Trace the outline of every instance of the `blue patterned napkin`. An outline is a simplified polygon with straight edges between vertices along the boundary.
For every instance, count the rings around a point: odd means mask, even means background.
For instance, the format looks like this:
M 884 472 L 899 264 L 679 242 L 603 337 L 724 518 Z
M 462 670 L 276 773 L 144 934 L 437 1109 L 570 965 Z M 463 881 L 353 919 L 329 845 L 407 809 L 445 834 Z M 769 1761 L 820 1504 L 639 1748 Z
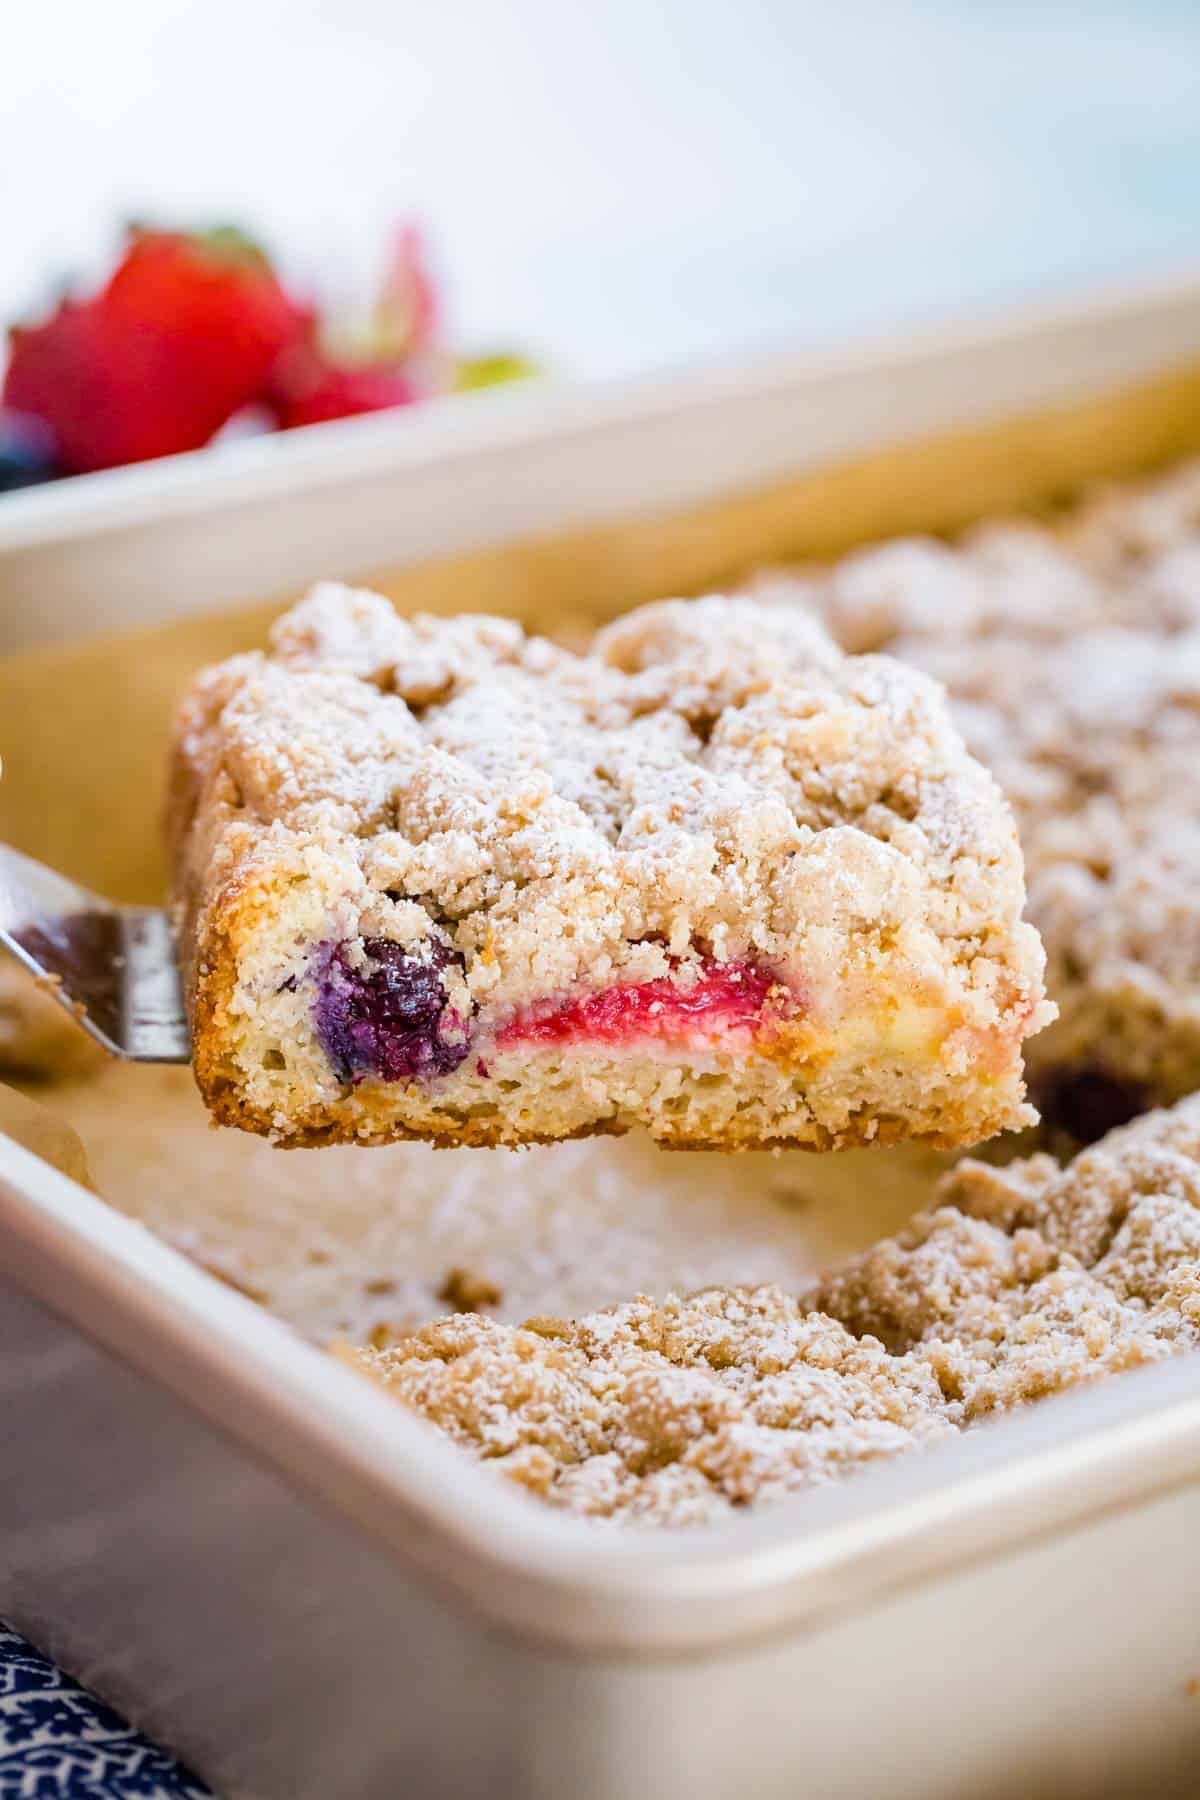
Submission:
M 137 1733 L 105 1704 L 61 1672 L 48 1658 L 0 1622 L 0 1800 L 212 1800 L 209 1790 L 160 1748 Z

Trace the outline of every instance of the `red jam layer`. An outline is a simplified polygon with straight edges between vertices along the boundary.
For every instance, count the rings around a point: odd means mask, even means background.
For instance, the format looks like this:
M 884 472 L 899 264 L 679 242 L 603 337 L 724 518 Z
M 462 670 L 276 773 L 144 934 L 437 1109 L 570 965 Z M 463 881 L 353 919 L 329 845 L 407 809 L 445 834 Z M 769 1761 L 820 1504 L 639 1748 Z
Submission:
M 706 1044 L 729 1034 L 749 1032 L 761 1024 L 770 994 L 779 986 L 775 976 L 747 962 L 711 964 L 693 984 L 681 988 L 665 977 L 638 984 L 625 984 L 562 1001 L 548 1000 L 525 1009 L 496 1035 L 496 1046 L 500 1051 L 521 1045 L 549 1047 L 593 1043 L 619 1048 L 649 1041 L 682 1046 Z

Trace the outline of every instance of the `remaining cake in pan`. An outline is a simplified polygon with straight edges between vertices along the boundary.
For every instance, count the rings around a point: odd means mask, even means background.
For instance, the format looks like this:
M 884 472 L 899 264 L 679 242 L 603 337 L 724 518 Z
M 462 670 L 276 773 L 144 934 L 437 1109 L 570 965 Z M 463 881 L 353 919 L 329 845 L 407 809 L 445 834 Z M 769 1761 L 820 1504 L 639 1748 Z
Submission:
M 968 1160 L 943 1181 L 931 1211 L 798 1301 L 775 1289 L 714 1289 L 657 1303 L 643 1299 L 574 1321 L 539 1317 L 516 1329 L 469 1314 L 442 1320 L 386 1349 L 341 1350 L 340 1354 L 481 1459 L 557 1507 L 628 1522 L 688 1525 L 858 1470 L 882 1458 L 935 1441 L 994 1413 L 1195 1346 L 1200 1337 L 1200 1100 L 1199 1096 L 1114 1133 L 1064 1168 L 1045 1154 L 1000 1170 Z
M 812 1313 L 775 1287 L 714 1288 L 657 1302 L 645 1298 L 576 1320 L 535 1318 L 516 1328 L 470 1314 L 453 1315 L 386 1349 L 337 1352 L 480 1458 L 555 1506 L 581 1513 L 655 1523 L 703 1523 L 735 1506 L 767 1500 L 952 1433 L 932 1370 L 890 1355 L 878 1342 L 857 1340 L 832 1318 Z
M 277 624 L 270 654 L 238 657 L 199 679 L 181 716 L 172 807 L 176 881 L 198 1082 L 216 1118 L 295 1144 L 422 1137 L 448 1144 L 517 1144 L 645 1125 L 662 1144 L 733 1149 L 779 1143 L 819 1147 L 916 1137 L 967 1145 L 1033 1116 L 1023 1100 L 1021 1042 L 1046 1021 L 1040 942 L 1021 916 L 1024 880 L 1011 816 L 992 779 L 964 750 L 933 682 L 883 657 L 846 657 L 811 618 L 749 599 L 662 603 L 628 615 L 579 656 L 494 618 L 401 619 L 380 596 L 326 585 Z
M 827 574 L 768 578 L 756 588 L 764 597 L 801 598 L 848 651 L 886 651 L 922 667 L 946 685 L 967 744 L 994 772 L 1016 811 L 1029 885 L 1029 913 L 1046 943 L 1048 987 L 1060 1020 L 1031 1046 L 1030 1070 L 1035 1099 L 1050 1122 L 1085 1142 L 1144 1108 L 1200 1088 L 1200 464 L 1141 489 L 1126 488 L 1080 510 L 1057 531 L 1021 524 L 984 527 L 953 548 L 928 540 L 895 542 L 855 554 Z
M 967 1158 L 940 1182 L 932 1209 L 808 1293 L 807 1303 L 837 1318 L 856 1337 L 878 1340 L 897 1356 L 933 1369 L 953 1423 L 963 1425 L 1083 1382 L 1153 1361 L 1200 1343 L 1200 1095 L 1152 1113 L 1104 1137 L 1064 1166 L 1044 1152 L 1001 1169 Z

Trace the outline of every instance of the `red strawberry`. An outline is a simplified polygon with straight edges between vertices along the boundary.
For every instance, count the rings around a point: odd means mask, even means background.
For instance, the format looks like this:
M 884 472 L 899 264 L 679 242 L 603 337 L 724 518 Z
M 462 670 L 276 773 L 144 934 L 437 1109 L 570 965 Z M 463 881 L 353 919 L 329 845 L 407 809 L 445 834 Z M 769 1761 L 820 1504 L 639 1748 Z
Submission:
M 5 405 L 41 418 L 53 429 L 60 466 L 69 473 L 93 470 L 197 448 L 208 442 L 233 414 L 262 395 L 282 350 L 307 327 L 309 317 L 287 297 L 262 253 L 234 232 L 220 231 L 203 236 L 156 232 L 135 233 L 115 273 L 101 294 L 84 302 L 67 300 L 42 325 L 14 330 L 3 396 Z
M 355 416 L 413 403 L 424 397 L 421 387 L 402 364 L 387 362 L 338 363 L 323 355 L 315 346 L 291 351 L 279 364 L 270 402 L 280 429 L 285 429 Z
M 427 266 L 424 240 L 415 225 L 398 229 L 381 289 L 361 330 L 319 331 L 316 326 L 292 344 L 276 366 L 268 401 L 282 429 L 369 413 L 420 401 L 445 384 L 445 374 L 435 348 L 441 317 L 438 294 Z
M 108 311 L 170 333 L 197 359 L 207 356 L 226 390 L 237 394 L 241 405 L 259 395 L 278 355 L 311 321 L 311 312 L 296 305 L 283 289 L 262 249 L 235 228 L 225 227 L 196 235 L 148 231 L 136 232 L 100 300 Z
M 166 436 L 155 396 L 162 386 L 158 344 L 142 332 L 106 318 L 95 301 L 81 304 L 67 299 L 45 323 L 29 328 L 14 328 L 11 334 L 11 356 L 3 392 L 5 406 L 42 420 L 53 433 L 58 463 L 65 472 L 73 473 L 108 467 L 160 454 L 176 445 L 176 437 L 202 443 L 210 425 L 206 401 L 198 424 L 180 419 L 178 402 L 173 406 Z

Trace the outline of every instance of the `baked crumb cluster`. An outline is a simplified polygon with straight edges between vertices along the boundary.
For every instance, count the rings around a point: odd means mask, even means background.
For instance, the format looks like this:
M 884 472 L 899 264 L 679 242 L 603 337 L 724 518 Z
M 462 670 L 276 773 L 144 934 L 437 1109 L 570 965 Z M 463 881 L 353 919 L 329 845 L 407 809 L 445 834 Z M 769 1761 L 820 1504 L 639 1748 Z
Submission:
M 933 1206 L 908 1227 L 797 1300 L 775 1288 L 715 1289 L 656 1302 L 645 1299 L 578 1319 L 533 1318 L 517 1329 L 466 1313 L 436 1322 L 388 1349 L 343 1351 L 345 1358 L 482 1460 L 555 1507 L 621 1522 L 678 1525 L 706 1522 L 959 1432 L 986 1416 L 1195 1346 L 1200 1334 L 1200 1100 L 1199 1096 L 1114 1133 L 1063 1168 L 1046 1153 L 1001 1169 L 966 1160 L 940 1183 Z
M 859 552 L 824 574 L 764 578 L 754 590 L 787 601 L 800 599 L 849 651 L 886 651 L 922 667 L 945 685 L 965 740 L 996 777 L 1016 811 L 1029 889 L 1029 912 L 1047 947 L 1047 988 L 1061 1010 L 1058 1022 L 1029 1048 L 1035 1100 L 1068 1135 L 1085 1141 L 1156 1102 L 1169 1101 L 1200 1087 L 1200 463 L 1138 488 L 1120 488 L 1081 508 L 1054 529 L 1022 523 L 983 526 L 952 548 L 929 540 L 896 541 Z
M 1040 944 L 1022 919 L 1023 871 L 1010 814 L 993 780 L 965 751 L 933 682 L 887 658 L 846 656 L 804 611 L 721 597 L 648 606 L 619 620 L 578 655 L 491 617 L 403 619 L 372 593 L 324 585 L 276 625 L 269 655 L 241 656 L 200 678 L 181 717 L 172 814 L 197 1078 L 216 1117 L 295 1144 L 417 1135 L 448 1143 L 515 1143 L 646 1125 L 662 1142 L 734 1149 L 778 1141 L 827 1146 L 916 1135 L 959 1145 L 1024 1122 L 1021 1041 L 1045 1021 Z

